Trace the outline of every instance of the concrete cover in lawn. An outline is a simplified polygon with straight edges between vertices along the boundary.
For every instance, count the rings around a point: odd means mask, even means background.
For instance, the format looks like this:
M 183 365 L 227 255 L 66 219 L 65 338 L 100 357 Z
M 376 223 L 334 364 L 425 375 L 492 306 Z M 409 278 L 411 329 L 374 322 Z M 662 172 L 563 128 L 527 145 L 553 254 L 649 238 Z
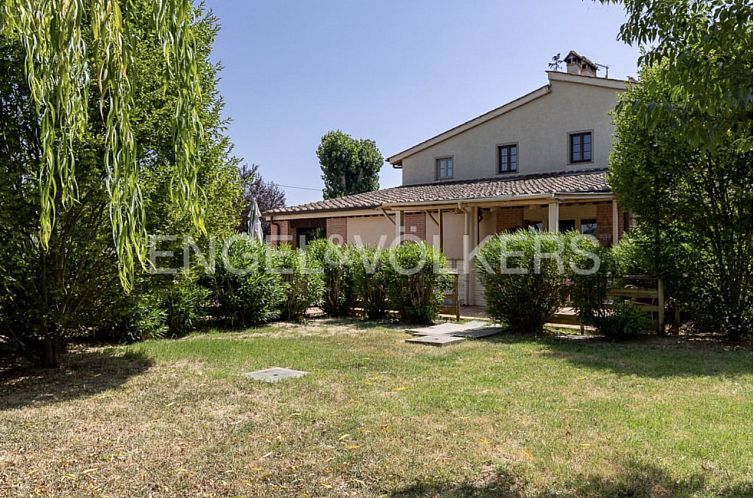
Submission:
M 275 367 L 258 371 L 243 373 L 244 376 L 252 379 L 271 383 L 290 378 L 296 378 L 308 375 L 308 372 L 289 369 L 287 368 Z
M 405 342 L 413 343 L 443 346 L 460 342 L 468 338 L 480 338 L 490 336 L 498 333 L 502 330 L 500 327 L 490 326 L 489 322 L 483 321 L 472 321 L 463 323 L 446 323 L 425 327 L 407 329 L 406 332 L 417 337 L 408 340 Z

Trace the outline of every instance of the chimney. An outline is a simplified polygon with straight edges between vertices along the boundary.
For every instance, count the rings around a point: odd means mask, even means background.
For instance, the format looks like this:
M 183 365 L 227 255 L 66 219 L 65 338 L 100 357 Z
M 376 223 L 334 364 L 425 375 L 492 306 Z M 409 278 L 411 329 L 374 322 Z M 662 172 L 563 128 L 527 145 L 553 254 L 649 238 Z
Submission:
M 567 73 L 584 76 L 595 77 L 597 76 L 597 65 L 590 60 L 574 51 L 570 51 L 568 55 L 563 59 L 567 66 Z

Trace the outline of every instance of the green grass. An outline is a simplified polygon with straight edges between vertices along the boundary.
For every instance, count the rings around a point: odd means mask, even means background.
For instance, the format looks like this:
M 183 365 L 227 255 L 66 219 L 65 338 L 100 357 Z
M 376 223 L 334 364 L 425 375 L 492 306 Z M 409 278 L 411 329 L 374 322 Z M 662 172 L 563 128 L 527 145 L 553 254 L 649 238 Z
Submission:
M 277 326 L 237 333 L 215 332 L 177 340 L 152 341 L 123 348 L 80 351 L 71 355 L 65 373 L 11 379 L 0 385 L 0 494 L 43 494 L 305 496 L 552 496 L 751 496 L 752 463 L 752 353 L 748 349 L 670 340 L 617 344 L 506 336 L 438 348 L 408 345 L 401 329 L 317 321 L 309 326 Z M 289 367 L 312 372 L 306 377 L 270 385 L 242 378 L 239 373 L 273 366 Z

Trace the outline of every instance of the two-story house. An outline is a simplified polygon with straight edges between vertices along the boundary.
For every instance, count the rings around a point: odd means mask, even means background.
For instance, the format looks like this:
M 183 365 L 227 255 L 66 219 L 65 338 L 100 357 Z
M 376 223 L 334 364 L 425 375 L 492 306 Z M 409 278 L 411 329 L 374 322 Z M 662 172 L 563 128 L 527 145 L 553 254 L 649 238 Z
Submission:
M 616 203 L 606 179 L 608 158 L 613 138 L 613 127 L 609 113 L 615 107 L 618 93 L 625 90 L 625 81 L 597 77 L 597 67 L 586 58 L 572 51 L 566 58 L 567 72 L 548 71 L 548 85 L 387 158 L 391 165 L 402 170 L 402 186 L 278 209 L 265 213 L 272 226 L 272 238 L 301 246 L 316 234 L 323 234 L 339 242 L 386 246 L 408 239 L 425 240 L 442 249 L 453 265 L 470 278 L 462 278 L 461 297 L 466 304 L 483 304 L 483 291 L 473 276 L 471 259 L 478 244 L 494 233 L 527 227 L 552 231 L 578 230 L 595 236 L 605 245 L 618 241 L 625 225 L 624 214 Z

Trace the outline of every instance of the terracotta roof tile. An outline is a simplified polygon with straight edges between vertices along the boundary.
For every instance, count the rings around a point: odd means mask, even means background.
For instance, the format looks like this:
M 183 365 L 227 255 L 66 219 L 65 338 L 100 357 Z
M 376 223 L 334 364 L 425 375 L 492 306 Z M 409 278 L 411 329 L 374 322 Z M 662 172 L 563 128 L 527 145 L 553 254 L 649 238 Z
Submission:
M 563 193 L 605 193 L 610 192 L 605 168 L 578 171 L 464 181 L 446 182 L 395 187 L 333 199 L 319 201 L 267 211 L 264 215 L 364 209 L 370 209 L 386 206 L 424 202 L 442 202 L 523 195 Z

